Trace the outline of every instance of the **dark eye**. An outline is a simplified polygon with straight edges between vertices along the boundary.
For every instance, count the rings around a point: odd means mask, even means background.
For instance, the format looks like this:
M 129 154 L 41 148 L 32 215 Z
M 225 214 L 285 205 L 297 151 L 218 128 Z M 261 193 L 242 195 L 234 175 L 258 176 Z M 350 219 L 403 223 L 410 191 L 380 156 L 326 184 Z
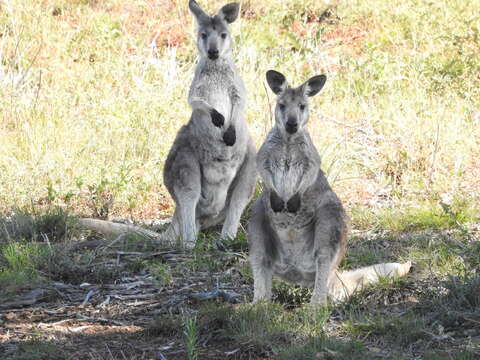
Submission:
M 304 111 L 306 107 L 305 104 L 300 104 L 299 106 L 301 111 Z
M 226 39 L 227 35 L 226 33 L 222 33 L 221 36 L 222 39 Z
M 207 38 L 207 34 L 205 33 L 201 33 L 201 37 L 202 39 L 206 39 Z
M 283 111 L 285 110 L 285 105 L 283 104 L 279 104 L 279 108 L 282 112 Z

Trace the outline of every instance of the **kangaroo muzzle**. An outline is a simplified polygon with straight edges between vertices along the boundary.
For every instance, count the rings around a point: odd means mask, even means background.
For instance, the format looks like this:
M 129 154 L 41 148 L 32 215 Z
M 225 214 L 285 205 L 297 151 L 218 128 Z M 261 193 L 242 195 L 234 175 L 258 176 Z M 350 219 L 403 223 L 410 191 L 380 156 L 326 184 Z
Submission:
M 298 128 L 298 123 L 296 118 L 290 117 L 289 117 L 287 122 L 285 126 L 286 130 L 289 134 L 293 134 L 297 132 Z
M 208 52 L 208 58 L 212 60 L 214 60 L 218 59 L 219 55 L 219 50 L 217 49 L 209 49 Z

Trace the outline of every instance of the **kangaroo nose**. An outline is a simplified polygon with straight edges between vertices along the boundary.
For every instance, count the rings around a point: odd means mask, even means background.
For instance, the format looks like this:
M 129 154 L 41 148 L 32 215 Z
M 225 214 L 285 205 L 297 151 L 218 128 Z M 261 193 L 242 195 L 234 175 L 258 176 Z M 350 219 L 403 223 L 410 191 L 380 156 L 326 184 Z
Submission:
M 208 57 L 213 60 L 217 59 L 219 56 L 219 51 L 215 49 L 211 50 L 208 50 Z
M 295 133 L 298 129 L 298 124 L 296 119 L 292 117 L 289 117 L 287 122 L 286 124 L 286 128 L 287 132 L 291 134 Z

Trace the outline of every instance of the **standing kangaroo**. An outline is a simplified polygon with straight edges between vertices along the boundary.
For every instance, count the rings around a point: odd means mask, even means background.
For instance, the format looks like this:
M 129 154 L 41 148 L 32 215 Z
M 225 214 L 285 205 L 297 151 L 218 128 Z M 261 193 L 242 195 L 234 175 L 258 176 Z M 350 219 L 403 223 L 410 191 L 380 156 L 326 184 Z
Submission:
M 235 238 L 239 226 L 241 214 L 252 196 L 256 181 L 255 146 L 249 134 L 244 116 L 246 89 L 232 60 L 232 40 L 227 26 L 237 19 L 239 12 L 239 3 L 231 3 L 226 5 L 213 17 L 206 14 L 194 0 L 189 0 L 189 7 L 195 18 L 198 26 L 197 44 L 200 56 L 189 92 L 188 100 L 192 110 L 190 121 L 180 129 L 167 158 L 164 169 L 164 183 L 177 205 L 170 225 L 165 234 L 166 238 L 174 241 L 180 238 L 186 247 L 194 247 L 199 230 L 223 223 L 221 238 Z
M 347 227 L 347 218 L 340 201 L 329 185 L 324 173 L 320 168 L 321 159 L 305 127 L 309 117 L 308 106 L 308 98 L 319 93 L 326 81 L 326 75 L 314 76 L 298 88 L 291 88 L 281 73 L 270 70 L 266 76 L 269 86 L 278 97 L 275 112 L 275 125 L 257 154 L 257 166 L 263 180 L 264 190 L 254 206 L 248 229 L 250 249 L 250 259 L 254 280 L 254 301 L 271 298 L 272 274 L 286 281 L 313 288 L 312 303 L 326 303 L 328 296 L 335 300 L 340 300 L 365 284 L 378 280 L 378 276 L 399 276 L 408 272 L 412 264 L 380 264 L 349 272 L 337 272 L 337 268 L 346 251 Z

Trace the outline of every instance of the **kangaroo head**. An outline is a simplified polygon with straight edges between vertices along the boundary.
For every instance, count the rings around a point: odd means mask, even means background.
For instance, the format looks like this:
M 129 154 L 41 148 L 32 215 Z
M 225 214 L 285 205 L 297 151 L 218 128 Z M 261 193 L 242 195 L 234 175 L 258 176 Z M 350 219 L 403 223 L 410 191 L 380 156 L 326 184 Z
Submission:
M 195 0 L 189 0 L 189 7 L 195 18 L 198 26 L 197 45 L 201 56 L 214 61 L 222 57 L 228 56 L 231 52 L 232 43 L 230 34 L 228 29 L 228 25 L 236 20 L 239 14 L 240 4 L 238 3 L 230 3 L 222 7 L 218 13 L 212 17 L 208 15 L 203 11 Z
M 267 82 L 274 93 L 278 96 L 275 111 L 275 115 L 276 125 L 280 130 L 287 137 L 300 131 L 307 122 L 309 117 L 308 104 L 308 98 L 317 94 L 323 87 L 326 81 L 326 75 L 321 75 L 315 76 L 311 78 L 299 87 L 295 88 L 290 87 L 284 75 L 274 70 L 269 70 L 266 74 Z

